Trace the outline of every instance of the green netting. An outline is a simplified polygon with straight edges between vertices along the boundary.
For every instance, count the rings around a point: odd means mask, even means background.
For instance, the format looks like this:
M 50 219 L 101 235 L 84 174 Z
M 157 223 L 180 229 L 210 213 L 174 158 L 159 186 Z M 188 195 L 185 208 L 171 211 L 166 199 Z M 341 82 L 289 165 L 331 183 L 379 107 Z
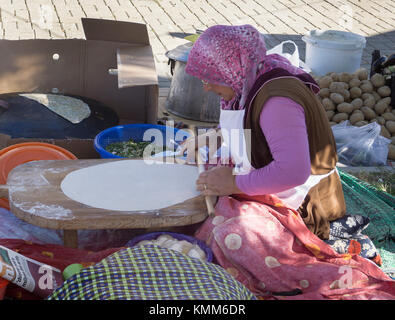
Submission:
M 353 215 L 362 215 L 370 218 L 370 223 L 363 233 L 369 236 L 377 248 L 383 260 L 383 267 L 388 268 L 395 268 L 395 197 L 378 189 L 371 185 L 339 169 L 339 173 L 341 180 L 347 208 L 347 213 Z
M 390 271 L 390 269 L 392 273 L 394 273 L 395 263 L 395 253 L 393 252 L 391 252 L 382 247 L 377 249 L 382 259 L 383 264 L 382 264 L 381 268 L 385 271 L 387 270 Z

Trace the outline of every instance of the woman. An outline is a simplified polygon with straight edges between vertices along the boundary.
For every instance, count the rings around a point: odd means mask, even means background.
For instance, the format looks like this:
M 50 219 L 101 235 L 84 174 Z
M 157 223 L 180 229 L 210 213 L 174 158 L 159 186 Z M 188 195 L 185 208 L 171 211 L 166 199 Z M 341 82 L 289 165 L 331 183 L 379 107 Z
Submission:
M 189 54 L 186 72 L 202 80 L 205 90 L 215 92 L 221 96 L 220 128 L 224 142 L 218 162 L 224 164 L 230 158 L 231 166 L 219 165 L 201 174 L 197 181 L 197 188 L 205 195 L 220 196 L 215 208 L 215 216 L 208 218 L 195 235 L 210 245 L 218 262 L 241 282 L 258 295 L 290 295 L 303 293 L 306 298 L 336 297 L 351 287 L 344 288 L 339 268 L 346 266 L 350 267 L 351 280 L 346 283 L 354 289 L 354 295 L 392 296 L 370 287 L 389 279 L 383 272 L 370 262 L 358 256 L 338 254 L 321 239 L 328 239 L 330 222 L 344 216 L 346 209 L 340 179 L 336 169 L 337 158 L 335 141 L 324 110 L 315 95 L 319 88 L 312 78 L 302 70 L 291 65 L 288 60 L 278 55 L 266 55 L 265 42 L 260 33 L 251 26 L 214 26 L 206 30 L 195 43 Z M 199 147 L 206 141 L 206 135 L 197 138 Z M 196 141 L 192 139 L 182 147 L 187 150 Z M 366 281 L 362 287 L 358 281 Z
M 230 167 L 218 167 L 202 174 L 197 182 L 198 188 L 206 195 L 226 195 L 243 193 L 252 196 L 267 194 L 274 194 L 300 212 L 310 230 L 323 239 L 328 239 L 329 222 L 345 215 L 345 204 L 340 179 L 335 169 L 337 159 L 336 148 L 332 132 L 324 110 L 314 94 L 320 89 L 312 78 L 300 69 L 293 66 L 284 58 L 278 55 L 267 55 L 263 38 L 256 30 L 249 26 L 236 27 L 216 26 L 207 30 L 195 44 L 189 56 L 186 72 L 201 79 L 204 83 L 204 89 L 218 94 L 222 97 L 221 104 L 220 126 L 222 132 L 226 129 L 229 138 L 231 130 L 239 129 L 240 133 L 244 133 L 244 129 L 250 129 L 251 139 L 246 139 L 245 153 L 238 157 L 231 153 L 232 162 L 239 162 L 241 169 L 237 176 Z

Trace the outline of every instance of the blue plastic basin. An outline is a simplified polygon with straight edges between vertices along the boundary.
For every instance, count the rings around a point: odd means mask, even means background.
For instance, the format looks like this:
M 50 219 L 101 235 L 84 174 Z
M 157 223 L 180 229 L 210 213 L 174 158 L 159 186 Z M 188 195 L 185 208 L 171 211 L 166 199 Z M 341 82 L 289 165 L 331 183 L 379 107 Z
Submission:
M 128 141 L 131 139 L 136 142 L 148 141 L 163 145 L 172 146 L 171 139 L 174 139 L 175 143 L 179 143 L 191 135 L 190 133 L 184 130 L 161 125 L 145 124 L 128 124 L 126 125 L 121 125 L 109 128 L 99 133 L 94 140 L 94 148 L 99 154 L 101 158 L 123 158 L 106 151 L 105 148 L 111 143 Z

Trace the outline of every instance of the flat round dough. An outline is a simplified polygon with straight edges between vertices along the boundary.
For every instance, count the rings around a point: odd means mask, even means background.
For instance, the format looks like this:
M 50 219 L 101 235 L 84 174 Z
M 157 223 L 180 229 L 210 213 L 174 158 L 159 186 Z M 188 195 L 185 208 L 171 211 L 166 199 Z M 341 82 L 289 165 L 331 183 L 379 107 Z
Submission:
M 83 120 L 89 117 L 91 113 L 89 106 L 84 102 L 82 100 L 67 96 L 52 94 L 44 94 L 32 93 L 30 94 L 19 94 L 19 96 L 34 100 L 40 103 L 45 106 L 52 111 L 57 114 L 74 124 L 80 123 Z
M 149 164 L 142 160 L 123 160 L 89 167 L 77 170 L 70 173 L 65 177 L 61 183 L 61 188 L 64 194 L 73 200 L 92 207 L 110 210 L 127 211 L 145 211 L 162 209 L 201 195 L 196 189 L 196 181 L 198 177 L 198 169 L 193 166 L 155 162 L 154 164 Z

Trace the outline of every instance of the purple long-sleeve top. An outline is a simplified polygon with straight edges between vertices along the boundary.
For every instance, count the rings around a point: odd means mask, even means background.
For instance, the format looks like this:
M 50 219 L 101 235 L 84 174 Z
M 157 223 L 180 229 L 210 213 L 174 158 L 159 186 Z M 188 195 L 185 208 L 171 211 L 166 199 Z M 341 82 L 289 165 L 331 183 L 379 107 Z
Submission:
M 253 170 L 249 174 L 236 176 L 236 186 L 244 193 L 252 196 L 254 195 L 271 194 L 280 192 L 302 184 L 307 180 L 310 174 L 311 167 L 308 138 L 303 107 L 298 104 L 290 98 L 282 97 L 273 97 L 268 99 L 260 115 L 260 126 L 269 146 L 273 159 L 271 163 L 261 168 Z

